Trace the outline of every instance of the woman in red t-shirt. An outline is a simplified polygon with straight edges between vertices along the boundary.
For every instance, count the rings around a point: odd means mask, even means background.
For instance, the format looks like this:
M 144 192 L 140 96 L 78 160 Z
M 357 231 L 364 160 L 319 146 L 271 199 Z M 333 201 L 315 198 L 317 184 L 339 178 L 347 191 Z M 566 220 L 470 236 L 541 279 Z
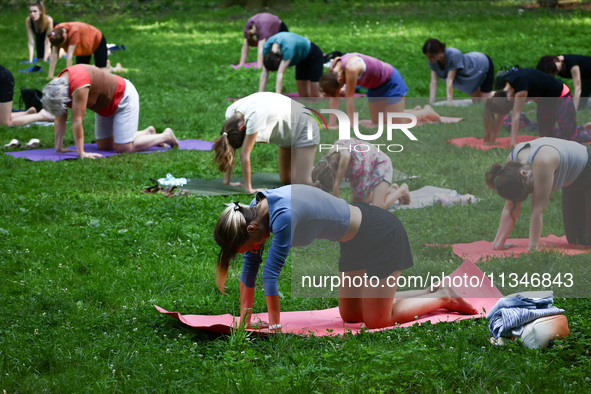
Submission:
M 172 146 L 178 146 L 178 141 L 170 127 L 160 134 L 155 134 L 155 128 L 151 126 L 138 132 L 139 114 L 139 96 L 133 84 L 128 80 L 92 66 L 82 64 L 66 68 L 58 76 L 44 87 L 42 102 L 45 109 L 50 113 L 56 116 L 54 124 L 55 140 L 55 151 L 60 153 L 74 151 L 62 148 L 66 125 L 68 107 L 72 109 L 71 121 L 78 158 L 90 158 L 101 157 L 100 153 L 90 153 L 84 151 L 84 140 L 83 119 L 87 108 L 95 112 L 95 136 L 99 150 L 114 150 L 118 153 L 142 151 L 166 143 Z

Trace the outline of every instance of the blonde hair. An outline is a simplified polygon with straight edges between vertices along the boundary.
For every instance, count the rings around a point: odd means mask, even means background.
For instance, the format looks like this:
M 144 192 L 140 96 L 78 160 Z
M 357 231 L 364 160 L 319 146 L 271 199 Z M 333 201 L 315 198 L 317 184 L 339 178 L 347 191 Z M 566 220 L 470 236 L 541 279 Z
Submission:
M 237 202 L 226 205 L 228 205 L 219 218 L 216 224 L 213 235 L 215 242 L 221 247 L 216 263 L 216 284 L 220 292 L 224 293 L 224 286 L 227 278 L 227 274 L 230 261 L 235 257 L 239 248 L 247 242 L 249 238 L 247 227 L 256 217 L 257 213 L 256 204 L 253 208 Z
M 214 140 L 213 151 L 214 149 L 214 156 L 213 160 L 221 172 L 225 172 L 233 166 L 234 160 L 235 150 L 241 147 L 244 141 L 245 135 L 245 131 L 240 129 L 243 122 L 239 114 L 235 114 L 226 121 L 223 126 L 219 137 Z

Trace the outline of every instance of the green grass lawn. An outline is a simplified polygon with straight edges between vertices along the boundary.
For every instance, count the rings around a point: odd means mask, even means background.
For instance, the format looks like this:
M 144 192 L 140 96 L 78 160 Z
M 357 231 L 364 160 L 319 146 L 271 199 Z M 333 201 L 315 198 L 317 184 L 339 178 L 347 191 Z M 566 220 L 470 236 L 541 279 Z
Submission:
M 155 311 L 153 304 L 187 314 L 239 314 L 239 259 L 228 277 L 228 295 L 221 295 L 215 286 L 214 262 L 219 250 L 211 234 L 223 203 L 238 199 L 218 197 L 174 197 L 141 194 L 151 177 L 160 178 L 169 173 L 179 177 L 212 179 L 221 176 L 212 163 L 213 153 L 175 150 L 164 153 L 122 155 L 105 159 L 34 163 L 0 154 L 0 388 L 8 392 L 167 392 L 349 392 L 386 391 L 528 392 L 589 391 L 591 386 L 590 304 L 585 293 L 556 299 L 554 304 L 566 310 L 572 336 L 547 351 L 532 351 L 516 345 L 492 349 L 486 319 L 405 328 L 333 338 L 312 338 L 287 335 L 260 338 L 237 332 L 230 336 L 217 336 L 193 330 Z M 134 82 L 141 99 L 140 129 L 153 124 L 159 132 L 170 126 L 179 138 L 213 140 L 219 133 L 230 97 L 242 97 L 257 91 L 259 71 L 251 69 L 233 70 L 228 64 L 239 62 L 243 25 L 251 15 L 264 10 L 219 6 L 220 1 L 203 2 L 118 2 L 122 4 L 80 1 L 71 6 L 50 4 L 49 11 L 56 21 L 80 20 L 100 27 L 109 43 L 125 44 L 128 50 L 115 52 L 110 58 L 129 70 L 121 75 Z M 591 25 L 591 12 L 583 10 L 520 9 L 518 1 L 329 1 L 296 0 L 269 10 L 279 15 L 293 32 L 307 36 L 325 51 L 362 52 L 397 66 L 409 87 L 409 102 L 425 103 L 428 94 L 430 74 L 420 47 L 432 36 L 464 52 L 481 51 L 490 55 L 496 65 L 534 67 L 541 55 L 564 53 L 589 54 L 587 31 Z M 446 144 L 447 139 L 466 136 L 483 137 L 481 105 L 467 108 L 437 107 L 442 115 L 465 117 L 461 123 L 424 125 L 412 130 L 420 141 L 400 140 L 406 150 L 392 155 L 395 168 L 420 177 L 409 182 L 412 190 L 428 184 L 473 194 L 482 201 L 468 207 L 435 207 L 397 212 L 409 235 L 415 263 L 412 272 L 453 271 L 462 261 L 448 248 L 429 248 L 423 244 L 493 240 L 504 201 L 484 186 L 484 173 L 490 164 L 505 160 L 507 150 L 480 151 Z M 12 71 L 16 81 L 15 104 L 18 108 L 19 87 L 42 88 L 46 82 L 47 64 L 39 75 L 17 73 L 30 66 L 17 63 L 27 57 L 24 23 L 26 8 L 13 9 L 4 6 L 0 8 L 1 64 Z M 568 257 L 538 252 L 516 259 L 493 259 L 479 266 L 487 272 L 504 267 L 546 264 L 578 269 L 578 277 L 585 277 L 590 255 Z M 319 309 L 338 305 L 336 299 L 292 298 L 289 262 L 280 277 L 282 310 Z M 0 128 L 0 147 L 15 138 L 25 142 L 34 137 L 52 148 L 53 128 L 35 126 L 27 128 Z M 563 235 L 559 192 L 552 195 L 546 211 L 543 235 Z M 253 151 L 253 172 L 277 172 L 275 147 L 258 144 Z M 528 237 L 530 200 L 524 204 L 512 237 Z M 92 112 L 84 120 L 86 141 L 94 139 Z M 294 70 L 289 69 L 284 82 L 285 92 L 295 92 Z M 265 300 L 259 285 L 254 310 L 265 311 Z M 591 120 L 591 111 L 579 112 L 579 124 Z M 64 143 L 74 144 L 70 126 Z M 535 120 L 535 104 L 526 111 Z M 238 197 L 245 204 L 252 198 L 244 195 Z M 275 88 L 272 74 L 267 90 Z M 439 96 L 446 95 L 440 82 Z M 256 60 L 252 49 L 248 61 Z

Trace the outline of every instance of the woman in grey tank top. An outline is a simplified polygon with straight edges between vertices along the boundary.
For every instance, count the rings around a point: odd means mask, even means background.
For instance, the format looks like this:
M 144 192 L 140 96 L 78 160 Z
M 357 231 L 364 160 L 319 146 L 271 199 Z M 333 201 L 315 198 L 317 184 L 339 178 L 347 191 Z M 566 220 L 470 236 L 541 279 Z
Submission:
M 584 208 L 591 207 L 591 148 L 575 142 L 552 138 L 541 138 L 525 143 L 518 144 L 508 157 L 504 166 L 498 163 L 492 165 L 486 174 L 486 181 L 489 187 L 495 189 L 500 196 L 506 199 L 492 248 L 496 250 L 505 249 L 516 245 L 506 242 L 516 222 L 522 202 L 532 193 L 532 203 L 529 234 L 529 249 L 537 249 L 542 232 L 543 220 L 543 213 L 546 208 L 551 193 L 562 187 L 562 203 L 563 221 L 568 242 L 572 244 L 590 245 L 588 232 L 591 227 L 591 210 Z

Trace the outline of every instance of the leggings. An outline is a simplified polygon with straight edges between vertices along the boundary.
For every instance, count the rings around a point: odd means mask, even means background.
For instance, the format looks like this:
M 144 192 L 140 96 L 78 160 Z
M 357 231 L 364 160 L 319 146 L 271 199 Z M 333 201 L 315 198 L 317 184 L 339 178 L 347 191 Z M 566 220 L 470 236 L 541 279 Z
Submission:
M 560 98 L 542 98 L 538 99 L 537 120 L 539 131 L 541 137 L 552 137 L 584 143 L 591 141 L 591 130 L 587 130 L 583 127 L 577 127 L 576 120 L 576 113 L 571 94 L 570 93 Z M 558 127 L 554 127 L 557 122 Z
M 81 56 L 76 56 L 76 64 L 90 64 L 91 57 L 94 55 L 94 61 L 96 67 L 103 68 L 107 66 L 107 62 L 108 50 L 105 37 L 103 35 L 101 41 L 94 54 Z
M 587 145 L 588 159 L 586 166 L 573 183 L 567 187 L 562 188 L 562 204 L 563 222 L 567 239 L 570 244 L 590 245 L 591 215 L 591 147 Z

